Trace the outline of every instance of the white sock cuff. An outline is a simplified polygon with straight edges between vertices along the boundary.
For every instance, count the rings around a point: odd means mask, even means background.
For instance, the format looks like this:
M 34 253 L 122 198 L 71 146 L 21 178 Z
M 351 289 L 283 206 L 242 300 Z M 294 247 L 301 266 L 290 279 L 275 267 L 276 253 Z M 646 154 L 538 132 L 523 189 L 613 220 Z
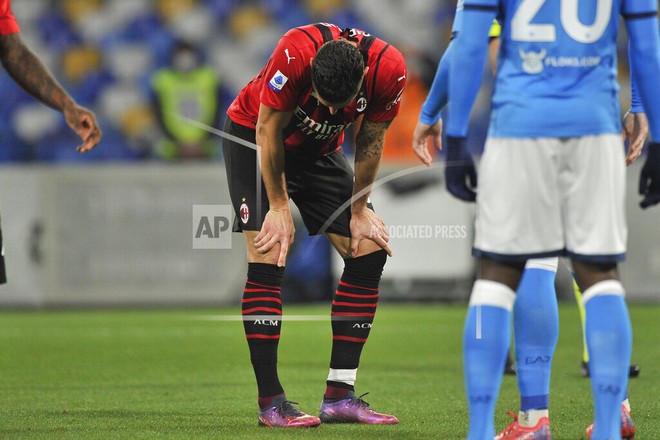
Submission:
M 511 311 L 516 297 L 515 292 L 510 288 L 502 283 L 486 280 L 477 280 L 474 284 L 469 303 L 470 306 L 477 306 L 482 305 L 498 307 Z
M 620 296 L 625 297 L 625 291 L 622 285 L 619 281 L 615 280 L 604 280 L 606 281 L 601 281 L 593 285 L 584 291 L 582 295 L 582 304 L 586 305 L 588 301 L 597 296 L 608 295 L 616 295 Z
M 519 411 L 518 420 L 520 425 L 528 428 L 536 426 L 541 418 L 545 417 L 549 417 L 549 409 L 536 409 L 535 410 Z
M 556 273 L 558 266 L 558 257 L 549 257 L 551 258 L 532 259 L 528 260 L 525 267 L 527 269 L 540 269 Z
M 352 386 L 355 384 L 357 373 L 357 369 L 334 369 L 330 368 L 327 380 L 329 381 L 345 383 Z

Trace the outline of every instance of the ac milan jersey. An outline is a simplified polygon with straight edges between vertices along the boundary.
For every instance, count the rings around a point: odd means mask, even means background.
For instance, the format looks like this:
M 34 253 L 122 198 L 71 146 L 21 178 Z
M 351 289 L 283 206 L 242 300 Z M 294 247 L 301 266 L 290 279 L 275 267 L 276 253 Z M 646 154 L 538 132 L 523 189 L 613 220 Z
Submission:
M 343 30 L 334 24 L 321 23 L 292 29 L 281 38 L 265 67 L 239 94 L 226 112 L 233 122 L 255 129 L 260 103 L 279 111 L 294 112 L 291 121 L 283 131 L 285 149 L 307 156 L 319 156 L 328 154 L 340 148 L 344 138 L 344 130 L 362 116 L 373 122 L 391 121 L 398 113 L 399 103 L 406 81 L 407 70 L 402 54 L 393 46 L 358 29 Z M 312 88 L 310 60 L 315 57 L 317 51 L 326 41 L 344 38 L 356 42 L 369 68 L 358 94 L 352 103 L 332 115 L 327 107 L 319 103 Z
M 11 10 L 10 0 L 0 0 L 0 35 L 4 35 L 9 34 L 20 32 L 20 29 L 16 20 Z

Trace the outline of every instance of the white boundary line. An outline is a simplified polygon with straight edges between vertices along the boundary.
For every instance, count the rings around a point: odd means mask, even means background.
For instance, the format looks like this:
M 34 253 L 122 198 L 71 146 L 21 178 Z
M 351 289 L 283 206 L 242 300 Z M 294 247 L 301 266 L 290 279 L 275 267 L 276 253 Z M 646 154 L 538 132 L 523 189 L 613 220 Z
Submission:
M 366 319 L 366 317 L 356 316 L 332 316 L 328 314 L 326 315 L 243 315 L 233 314 L 231 315 L 199 315 L 191 316 L 186 318 L 195 321 L 226 322 L 264 320 L 277 321 L 294 321 L 307 322 L 330 321 L 362 321 Z

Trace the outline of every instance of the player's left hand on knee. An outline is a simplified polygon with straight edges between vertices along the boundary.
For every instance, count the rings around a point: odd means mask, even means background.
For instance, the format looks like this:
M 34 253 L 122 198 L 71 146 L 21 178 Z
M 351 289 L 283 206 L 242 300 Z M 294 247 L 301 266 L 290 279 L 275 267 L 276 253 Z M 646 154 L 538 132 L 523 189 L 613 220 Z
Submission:
M 389 232 L 383 220 L 371 209 L 366 208 L 358 213 L 352 213 L 350 224 L 351 237 L 350 242 L 349 253 L 351 257 L 357 256 L 359 252 L 359 244 L 361 240 L 366 239 L 373 241 L 384 250 L 386 251 L 389 256 L 392 256 L 392 251 L 388 245 L 389 239 Z
M 447 190 L 456 197 L 464 201 L 472 202 L 476 201 L 477 174 L 474 162 L 470 154 L 467 150 L 466 141 L 466 137 L 456 137 L 448 136 L 446 148 L 447 154 L 446 158 L 445 177 Z
M 646 161 L 643 167 L 640 175 L 639 190 L 640 195 L 644 196 L 643 200 L 640 202 L 640 206 L 644 209 L 650 206 L 660 203 L 660 143 L 656 142 L 650 145 Z

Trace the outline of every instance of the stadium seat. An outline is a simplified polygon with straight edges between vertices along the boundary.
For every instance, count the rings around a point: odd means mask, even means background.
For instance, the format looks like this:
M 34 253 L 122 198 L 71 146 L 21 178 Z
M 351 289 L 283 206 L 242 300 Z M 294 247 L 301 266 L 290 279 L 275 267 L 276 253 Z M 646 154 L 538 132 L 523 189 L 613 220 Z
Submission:
M 49 49 L 58 53 L 62 53 L 70 46 L 82 43 L 81 36 L 69 26 L 68 21 L 61 15 L 57 13 L 51 14 L 44 14 L 37 20 L 37 27 L 42 41 L 48 44 Z
M 215 23 L 212 15 L 208 14 L 207 10 L 201 6 L 196 6 L 186 10 L 171 20 L 169 28 L 176 37 L 192 43 L 196 45 L 202 44 L 210 39 L 214 34 Z
M 32 144 L 36 143 L 42 139 L 51 137 L 57 132 L 62 121 L 62 116 L 57 112 L 37 102 L 32 102 L 18 108 L 13 115 L 12 122 L 18 136 L 25 144 Z
M 150 72 L 154 67 L 154 62 L 151 51 L 149 46 L 143 43 L 118 42 L 112 45 L 106 53 L 106 64 L 110 73 L 120 81 L 135 81 L 140 79 Z
M 248 36 L 252 32 L 254 32 L 261 27 L 265 26 L 270 20 L 268 13 L 263 9 L 252 6 L 242 6 L 230 17 L 229 26 L 232 36 L 237 39 L 240 40 Z
M 142 93 L 137 83 L 133 82 L 117 82 L 104 89 L 98 100 L 97 110 L 101 117 L 105 118 L 110 124 L 116 128 L 121 127 L 124 115 L 127 110 L 135 107 L 148 106 L 148 100 Z
M 64 78 L 67 83 L 75 84 L 79 84 L 88 76 L 93 72 L 101 69 L 102 57 L 99 51 L 91 46 L 76 45 L 65 51 L 61 59 L 61 67 Z
M 335 14 L 338 10 L 343 9 L 346 5 L 346 0 L 305 0 L 303 3 L 305 8 L 314 20 L 318 20 L 320 19 L 324 21 L 329 17 Z
M 136 143 L 140 143 L 146 140 L 153 140 L 158 129 L 156 125 L 156 117 L 150 106 L 141 105 L 130 108 L 123 113 L 120 128 L 122 133 L 130 140 Z
M 335 11 L 333 15 L 328 15 L 330 22 L 344 28 L 348 27 L 361 29 L 368 32 L 372 32 L 369 25 L 358 15 L 352 10 L 347 8 L 343 8 Z
M 62 0 L 60 3 L 64 17 L 71 23 L 80 23 L 91 13 L 98 11 L 101 7 L 101 0 Z
M 206 0 L 205 4 L 207 8 L 211 14 L 216 20 L 218 22 L 224 23 L 238 5 L 239 0 Z
M 158 14 L 164 21 L 169 22 L 175 19 L 179 15 L 185 12 L 197 4 L 197 0 L 156 0 L 155 5 L 156 10 Z
M 96 71 L 91 71 L 82 79 L 81 83 L 70 86 L 69 93 L 82 105 L 94 107 L 98 98 L 107 86 L 108 87 L 115 82 L 114 76 L 104 69 Z
M 232 97 L 232 101 L 237 92 L 246 84 L 246 78 L 250 78 L 260 69 L 259 62 L 248 57 L 242 50 L 241 45 L 225 39 L 219 41 L 210 48 L 208 56 L 209 61 L 220 74 L 222 83 L 231 91 Z
M 310 23 L 313 21 L 309 14 L 302 8 L 300 6 L 297 1 L 277 0 L 270 1 L 268 0 L 262 0 L 260 6 L 262 8 L 267 11 L 277 22 L 283 30 Z
M 76 27 L 82 35 L 84 40 L 91 43 L 99 44 L 106 38 L 115 34 L 122 28 L 123 24 L 120 17 L 112 14 L 108 12 L 107 8 L 102 8 L 102 9 L 89 13 L 84 20 L 78 23 Z
M 152 0 L 114 0 L 107 2 L 106 0 L 105 5 L 104 12 L 119 19 L 121 23 L 127 23 L 134 17 L 149 13 L 153 8 L 153 4 Z

